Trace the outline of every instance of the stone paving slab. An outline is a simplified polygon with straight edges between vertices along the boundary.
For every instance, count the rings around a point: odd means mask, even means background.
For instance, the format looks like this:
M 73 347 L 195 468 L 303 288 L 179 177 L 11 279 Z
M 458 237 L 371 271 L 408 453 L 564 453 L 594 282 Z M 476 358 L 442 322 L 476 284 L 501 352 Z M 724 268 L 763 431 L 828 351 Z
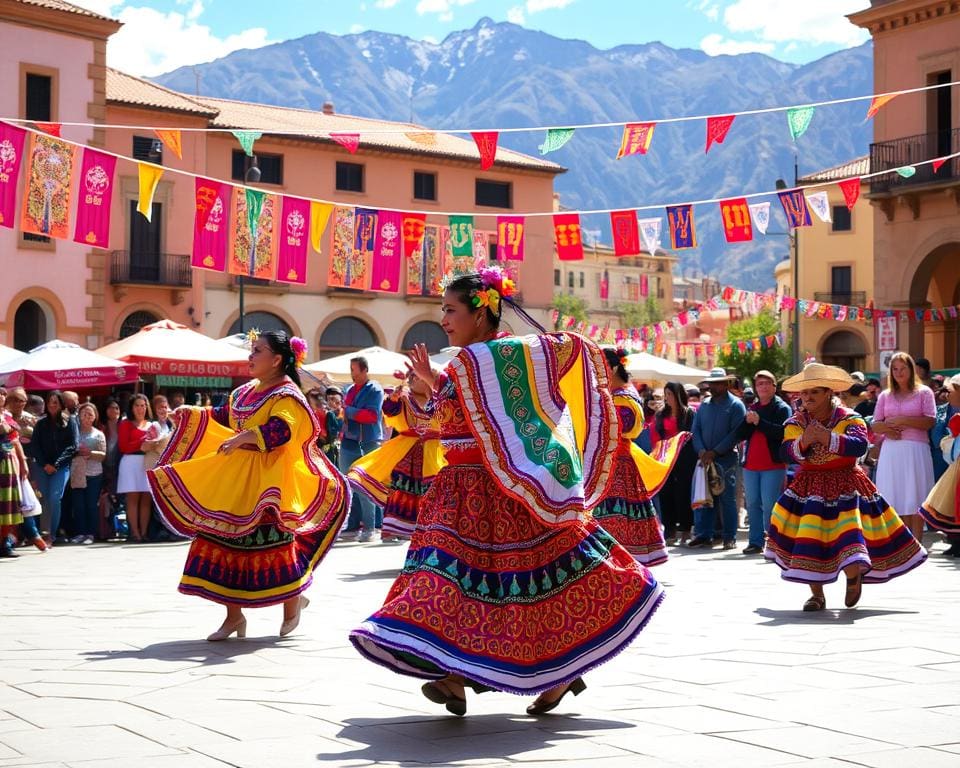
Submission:
M 529 699 L 496 693 L 470 697 L 468 718 L 454 719 L 419 694 L 420 683 L 367 663 L 348 645 L 346 633 L 379 605 L 404 557 L 402 546 L 338 544 L 319 570 L 298 633 L 279 639 L 280 608 L 248 611 L 249 638 L 211 645 L 202 639 L 222 620 L 222 607 L 175 592 L 186 545 L 57 547 L 47 555 L 25 550 L 18 560 L 0 562 L 0 580 L 31 586 L 5 605 L 0 636 L 0 766 L 67 766 L 71 768 L 210 768 L 217 766 L 513 766 L 574 765 L 589 768 L 708 766 L 802 766 L 806 768 L 937 768 L 960 763 L 960 562 L 937 555 L 945 545 L 931 538 L 934 554 L 926 565 L 888 585 L 867 585 L 857 610 L 842 609 L 842 584 L 827 586 L 828 611 L 814 615 L 801 612 L 805 588 L 781 581 L 776 567 L 734 552 L 672 551 L 671 561 L 656 569 L 669 597 L 635 645 L 589 676 L 586 694 L 565 700 L 557 714 L 537 719 L 524 715 Z

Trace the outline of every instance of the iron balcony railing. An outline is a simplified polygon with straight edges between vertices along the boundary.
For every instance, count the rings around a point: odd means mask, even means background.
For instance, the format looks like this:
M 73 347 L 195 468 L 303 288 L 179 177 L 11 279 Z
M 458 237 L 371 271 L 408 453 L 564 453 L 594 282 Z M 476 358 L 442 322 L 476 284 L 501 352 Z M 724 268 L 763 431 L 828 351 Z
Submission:
M 833 304 L 862 306 L 866 304 L 866 291 L 850 291 L 846 292 L 814 292 L 814 300 L 818 302 Z
M 960 158 L 950 158 L 935 172 L 932 164 L 916 165 L 913 176 L 903 176 L 895 170 L 955 153 L 960 151 L 960 128 L 900 138 L 890 141 L 870 144 L 870 173 L 892 171 L 887 174 L 871 178 L 869 182 L 873 193 L 882 193 L 917 185 L 942 183 L 960 179 Z
M 192 285 L 192 274 L 189 255 L 181 254 L 147 253 L 124 251 L 113 251 L 111 255 L 111 271 L 110 276 L 111 284 L 136 284 L 187 287 Z

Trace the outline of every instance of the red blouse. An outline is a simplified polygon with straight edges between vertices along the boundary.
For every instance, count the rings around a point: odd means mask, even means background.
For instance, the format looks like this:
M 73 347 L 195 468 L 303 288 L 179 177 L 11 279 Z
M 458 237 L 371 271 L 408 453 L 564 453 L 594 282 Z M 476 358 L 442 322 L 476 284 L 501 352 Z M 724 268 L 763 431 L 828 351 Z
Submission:
M 122 419 L 118 426 L 118 447 L 121 454 L 139 454 L 143 452 L 142 444 L 147 436 L 147 430 L 150 426 L 150 422 L 145 422 L 146 426 L 142 429 L 138 428 L 133 422 L 128 419 Z

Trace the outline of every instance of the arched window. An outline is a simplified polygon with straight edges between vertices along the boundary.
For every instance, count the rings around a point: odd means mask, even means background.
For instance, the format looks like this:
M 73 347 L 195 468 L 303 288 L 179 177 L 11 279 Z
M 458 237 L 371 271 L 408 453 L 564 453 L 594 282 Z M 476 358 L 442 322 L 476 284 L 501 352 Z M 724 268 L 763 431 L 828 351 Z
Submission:
M 831 334 L 823 341 L 821 359 L 825 364 L 838 366 L 848 371 L 863 370 L 866 357 L 866 349 L 862 337 L 850 331 L 840 330 Z
M 14 347 L 20 351 L 27 352 L 51 339 L 48 335 L 47 314 L 38 302 L 29 299 L 20 304 L 15 314 L 14 321 Z
M 119 335 L 120 339 L 126 338 L 138 332 L 145 326 L 156 322 L 160 319 L 152 313 L 147 311 L 135 311 L 126 317 L 120 328 Z
M 244 331 L 248 331 L 254 328 L 262 332 L 281 330 L 292 336 L 292 330 L 288 324 L 280 317 L 272 313 L 261 311 L 254 311 L 244 314 Z M 241 332 L 239 317 L 231 326 L 228 335 L 232 335 Z
M 378 341 L 372 329 L 364 322 L 354 317 L 345 316 L 336 319 L 324 329 L 319 339 L 318 352 L 334 354 L 355 350 L 377 345 Z
M 401 346 L 401 351 L 411 350 L 415 344 L 421 343 L 426 345 L 428 350 L 432 354 L 438 352 L 443 348 L 449 345 L 448 337 L 439 324 L 433 321 L 419 321 L 408 330 L 403 339 Z

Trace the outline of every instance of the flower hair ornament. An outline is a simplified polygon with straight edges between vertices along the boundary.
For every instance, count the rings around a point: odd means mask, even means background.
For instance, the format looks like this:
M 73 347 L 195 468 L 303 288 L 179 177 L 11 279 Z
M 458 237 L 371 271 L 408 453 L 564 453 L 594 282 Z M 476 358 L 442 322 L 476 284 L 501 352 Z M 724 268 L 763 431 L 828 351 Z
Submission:
M 493 266 L 481 268 L 479 274 L 483 288 L 471 291 L 471 303 L 475 308 L 486 307 L 496 316 L 501 316 L 501 298 L 508 299 L 515 294 L 516 288 L 512 279 L 507 276 L 501 268 Z
M 247 340 L 251 345 L 260 337 L 261 331 L 257 328 L 252 328 L 247 331 L 246 336 Z
M 302 366 L 306 359 L 308 348 L 307 342 L 302 337 L 292 336 L 289 341 L 291 349 L 293 353 L 293 362 L 298 369 Z
M 625 368 L 627 367 L 629 362 L 628 358 L 628 354 L 626 350 L 622 348 L 618 348 L 614 351 L 618 358 L 618 362 Z

